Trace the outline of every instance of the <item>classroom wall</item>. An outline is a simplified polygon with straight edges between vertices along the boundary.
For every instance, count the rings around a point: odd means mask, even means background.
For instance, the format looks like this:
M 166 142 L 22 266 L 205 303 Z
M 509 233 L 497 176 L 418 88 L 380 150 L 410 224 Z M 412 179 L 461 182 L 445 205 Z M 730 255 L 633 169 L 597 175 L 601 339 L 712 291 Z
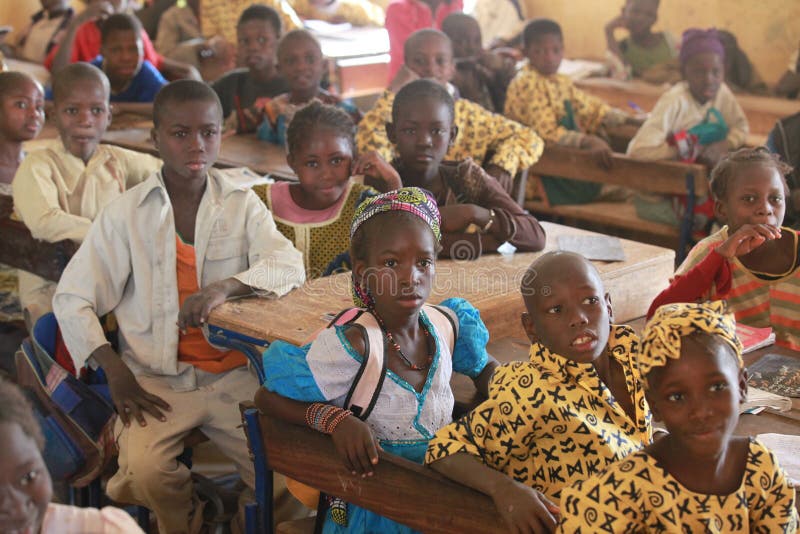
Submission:
M 759 73 L 768 84 L 774 84 L 784 72 L 789 62 L 790 55 L 800 46 L 800 0 L 661 0 L 659 19 L 655 28 L 671 31 L 678 39 L 684 29 L 691 26 L 704 28 L 714 26 L 730 31 L 736 35 L 740 45 L 755 65 Z M 565 34 L 566 53 L 571 57 L 600 58 L 605 50 L 604 24 L 620 13 L 625 0 L 571 0 L 567 1 L 539 0 L 523 0 L 531 17 L 546 17 L 555 19 L 561 24 Z

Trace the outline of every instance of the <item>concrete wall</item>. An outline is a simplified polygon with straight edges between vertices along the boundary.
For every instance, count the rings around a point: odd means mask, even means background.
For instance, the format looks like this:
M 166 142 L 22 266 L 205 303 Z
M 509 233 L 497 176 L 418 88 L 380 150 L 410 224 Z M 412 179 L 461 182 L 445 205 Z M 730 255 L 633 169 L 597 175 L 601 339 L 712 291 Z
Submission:
M 769 84 L 775 83 L 786 69 L 790 56 L 800 45 L 800 0 L 661 0 L 659 19 L 654 28 L 670 31 L 679 39 L 683 30 L 689 27 L 716 27 L 730 31 L 736 35 L 741 48 L 746 52 L 762 77 Z M 604 24 L 619 14 L 625 0 L 523 0 L 530 17 L 548 17 L 557 20 L 564 29 L 567 56 L 575 57 L 601 57 L 605 49 Z

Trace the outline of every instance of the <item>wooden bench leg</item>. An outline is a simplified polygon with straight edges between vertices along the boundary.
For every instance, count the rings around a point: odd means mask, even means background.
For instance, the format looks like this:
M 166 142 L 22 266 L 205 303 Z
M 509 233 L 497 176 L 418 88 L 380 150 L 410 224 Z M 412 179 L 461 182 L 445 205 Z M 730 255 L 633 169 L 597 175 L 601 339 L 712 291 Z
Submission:
M 685 213 L 681 221 L 678 250 L 676 252 L 676 264 L 679 265 L 683 262 L 687 254 L 687 250 L 691 242 L 694 223 L 694 209 L 696 204 L 695 183 L 693 173 L 689 172 L 686 175 L 686 182 L 687 200 Z

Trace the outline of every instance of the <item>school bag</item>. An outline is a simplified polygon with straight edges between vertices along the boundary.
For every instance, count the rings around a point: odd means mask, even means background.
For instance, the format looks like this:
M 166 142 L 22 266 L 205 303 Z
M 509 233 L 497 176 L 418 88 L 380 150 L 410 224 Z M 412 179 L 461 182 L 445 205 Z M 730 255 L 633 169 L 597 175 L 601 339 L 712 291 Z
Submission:
M 51 355 L 56 352 L 57 326 L 54 314 L 47 314 L 37 321 L 30 338 L 24 340 L 15 357 L 18 383 L 35 398 L 33 405 L 44 434 L 46 444 L 43 456 L 53 479 L 65 481 L 75 487 L 84 487 L 100 475 L 109 462 L 117 454 L 113 433 L 116 416 L 114 408 L 97 389 L 82 381 L 55 362 Z

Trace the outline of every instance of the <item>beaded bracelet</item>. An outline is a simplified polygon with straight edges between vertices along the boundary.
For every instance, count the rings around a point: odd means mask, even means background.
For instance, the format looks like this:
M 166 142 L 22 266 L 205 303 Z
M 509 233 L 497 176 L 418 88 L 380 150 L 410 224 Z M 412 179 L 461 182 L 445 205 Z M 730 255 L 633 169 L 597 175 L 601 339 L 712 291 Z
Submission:
M 349 410 L 347 410 L 332 405 L 321 403 L 312 403 L 307 409 L 305 419 L 307 426 L 325 434 L 332 434 L 336 427 L 347 417 L 353 413 Z

